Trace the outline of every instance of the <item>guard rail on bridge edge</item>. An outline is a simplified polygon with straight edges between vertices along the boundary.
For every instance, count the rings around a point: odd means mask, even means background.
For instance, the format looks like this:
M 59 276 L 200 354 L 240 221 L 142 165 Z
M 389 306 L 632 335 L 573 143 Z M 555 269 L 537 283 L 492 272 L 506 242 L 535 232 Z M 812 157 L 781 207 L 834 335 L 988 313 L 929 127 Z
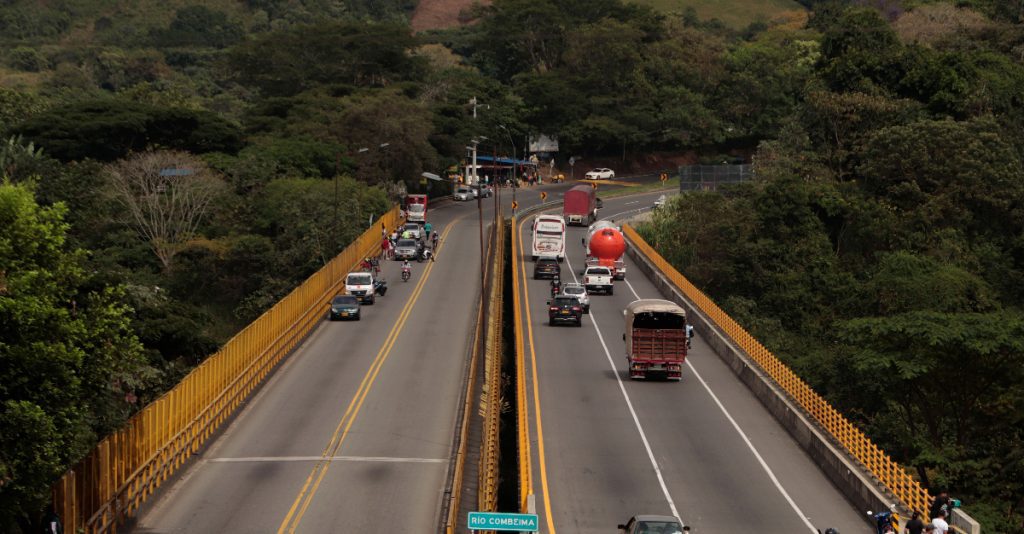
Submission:
M 499 209 L 488 236 L 488 246 L 489 260 L 486 264 L 485 277 L 487 284 L 481 291 L 468 371 L 461 415 L 457 423 L 458 430 L 452 471 L 443 507 L 441 531 L 447 534 L 454 534 L 459 529 L 461 500 L 464 492 L 465 467 L 468 454 L 470 424 L 474 406 L 479 406 L 474 394 L 479 362 L 483 354 L 485 369 L 480 404 L 484 405 L 481 454 L 477 485 L 478 491 L 476 509 L 483 511 L 495 511 L 484 507 L 486 501 L 496 499 L 498 484 L 498 449 L 500 405 L 500 392 L 493 383 L 494 365 L 498 365 L 497 372 L 500 387 L 500 352 L 502 333 L 502 322 L 500 305 L 496 314 L 492 304 L 495 287 L 500 295 L 503 273 L 504 219 Z M 490 392 L 497 392 L 499 396 L 493 396 Z M 497 356 L 497 364 L 492 361 Z M 495 346 L 499 352 L 495 354 Z
M 326 265 L 228 341 L 223 347 L 190 372 L 179 384 L 129 419 L 125 427 L 104 439 L 79 463 L 61 477 L 52 489 L 55 510 L 63 521 L 66 532 L 114 532 L 150 495 L 194 454 L 214 432 L 323 317 L 327 302 L 335 295 L 346 274 L 364 258 L 380 252 L 381 228 L 394 229 L 400 221 L 399 209 L 395 206 Z
M 669 298 L 668 289 L 682 297 L 681 305 L 695 312 L 695 327 L 758 398 L 812 457 L 852 503 L 864 507 L 873 506 L 874 510 L 884 509 L 891 501 L 878 493 L 876 485 L 880 485 L 899 501 L 903 514 L 911 510 L 928 511 L 931 498 L 919 482 L 910 475 L 781 361 L 672 266 L 639 235 L 631 225 L 625 224 L 622 230 L 629 243 L 629 253 Z M 832 464 L 833 458 L 825 458 L 828 450 L 854 461 L 873 477 L 870 489 L 850 480 L 867 481 L 850 470 L 842 474 L 843 467 Z M 838 445 L 846 452 L 841 455 L 827 444 L 814 441 L 812 424 L 800 429 L 802 417 L 789 410 L 787 398 L 795 402 L 801 414 L 808 417 Z M 961 510 L 955 508 L 951 523 L 956 530 L 970 534 L 980 534 L 980 525 Z M 730 348 L 739 348 L 737 352 L 752 361 L 754 369 L 745 362 L 729 361 L 723 353 Z M 756 388 L 754 373 L 768 379 L 764 382 L 769 388 Z M 667 288 L 657 279 L 660 275 L 671 287 Z M 731 347 L 715 343 L 716 336 Z M 865 496 L 865 490 L 874 496 Z

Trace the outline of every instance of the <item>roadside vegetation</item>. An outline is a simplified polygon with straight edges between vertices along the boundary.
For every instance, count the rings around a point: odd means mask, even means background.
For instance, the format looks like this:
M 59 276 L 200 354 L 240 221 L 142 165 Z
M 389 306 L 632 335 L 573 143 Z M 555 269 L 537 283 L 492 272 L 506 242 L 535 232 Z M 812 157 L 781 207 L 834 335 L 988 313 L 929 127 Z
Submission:
M 724 195 L 685 195 L 646 231 L 668 257 L 716 296 L 888 449 L 916 469 L 930 487 L 947 486 L 993 529 L 1019 530 L 1024 460 L 1017 309 L 1021 293 L 1021 49 L 1020 5 L 992 0 L 941 2 L 869 2 L 801 5 L 814 11 L 809 26 L 805 14 L 724 22 L 691 10 L 661 12 L 618 0 L 499 0 L 464 13 L 465 26 L 413 35 L 407 24 L 414 0 L 261 0 L 200 2 L 11 0 L 0 5 L 0 426 L 0 532 L 32 531 L 52 482 L 108 432 L 161 393 L 351 241 L 404 191 L 423 191 L 421 172 L 443 173 L 462 159 L 468 139 L 482 135 L 498 155 L 522 154 L 527 133 L 557 134 L 564 158 L 575 155 L 629 162 L 648 152 L 689 152 L 710 160 L 756 154 L 759 180 Z M 481 104 L 475 121 L 468 101 L 475 96 Z
M 793 82 L 803 88 L 800 99 L 775 135 L 761 141 L 753 157 L 756 180 L 717 193 L 691 192 L 680 195 L 640 230 L 656 248 L 898 460 L 911 468 L 931 491 L 948 489 L 989 532 L 1021 532 L 1024 485 L 1024 236 L 1024 103 L 1020 98 L 1024 74 L 1020 53 L 1024 44 L 1019 18 L 1000 18 L 1000 12 L 932 3 L 895 15 L 867 8 L 818 10 L 810 25 L 822 34 L 819 58 Z

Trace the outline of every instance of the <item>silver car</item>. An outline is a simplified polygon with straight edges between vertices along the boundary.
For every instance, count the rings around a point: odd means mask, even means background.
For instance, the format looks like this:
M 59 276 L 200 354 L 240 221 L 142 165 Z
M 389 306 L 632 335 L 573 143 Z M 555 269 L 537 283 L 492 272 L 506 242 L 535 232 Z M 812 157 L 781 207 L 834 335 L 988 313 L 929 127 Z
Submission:
M 472 190 L 468 187 L 462 186 L 458 186 L 453 194 L 453 199 L 457 201 L 466 201 L 471 200 L 474 196 Z
M 677 518 L 672 516 L 650 515 L 635 515 L 627 523 L 618 525 L 619 532 L 625 534 L 640 534 L 652 532 L 670 534 L 680 534 L 690 531 L 690 527 L 685 525 Z
M 589 296 L 584 285 L 577 283 L 568 283 L 563 286 L 562 293 L 564 295 L 574 297 L 579 301 L 585 314 L 589 314 L 590 306 Z
M 420 244 L 418 240 L 410 239 L 399 239 L 396 244 L 394 259 L 397 260 L 413 260 L 418 258 L 420 254 Z

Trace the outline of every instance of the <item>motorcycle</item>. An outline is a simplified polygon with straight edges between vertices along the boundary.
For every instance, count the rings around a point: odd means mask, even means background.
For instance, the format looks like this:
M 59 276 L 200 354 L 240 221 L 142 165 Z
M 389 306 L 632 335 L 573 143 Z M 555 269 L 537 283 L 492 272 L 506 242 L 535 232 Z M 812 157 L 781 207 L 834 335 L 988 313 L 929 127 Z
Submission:
M 386 293 L 388 288 L 386 280 L 378 280 L 380 279 L 374 281 L 374 289 L 376 293 L 383 297 Z
M 408 282 L 411 276 L 411 269 L 407 268 L 403 268 L 402 271 L 401 275 L 403 282 Z
M 551 297 L 553 298 L 559 295 L 561 288 L 559 283 L 552 282 L 551 287 Z

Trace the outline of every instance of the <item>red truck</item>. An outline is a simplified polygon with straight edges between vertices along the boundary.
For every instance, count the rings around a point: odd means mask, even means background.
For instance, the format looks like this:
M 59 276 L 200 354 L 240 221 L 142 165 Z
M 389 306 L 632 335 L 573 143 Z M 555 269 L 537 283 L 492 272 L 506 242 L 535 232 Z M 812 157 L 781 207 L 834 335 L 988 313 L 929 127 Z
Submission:
M 597 205 L 596 192 L 594 188 L 588 185 L 577 185 L 565 192 L 563 199 L 563 217 L 568 225 L 576 224 L 584 226 L 588 226 L 593 223 L 597 216 Z
M 624 311 L 626 331 L 623 336 L 625 343 L 630 379 L 645 379 L 655 374 L 671 380 L 681 380 L 681 373 L 688 346 L 688 331 L 685 310 L 673 302 L 657 299 L 642 299 L 630 303 Z
M 406 197 L 405 208 L 407 221 L 425 223 L 426 221 L 427 202 L 428 198 L 426 194 L 408 194 Z

